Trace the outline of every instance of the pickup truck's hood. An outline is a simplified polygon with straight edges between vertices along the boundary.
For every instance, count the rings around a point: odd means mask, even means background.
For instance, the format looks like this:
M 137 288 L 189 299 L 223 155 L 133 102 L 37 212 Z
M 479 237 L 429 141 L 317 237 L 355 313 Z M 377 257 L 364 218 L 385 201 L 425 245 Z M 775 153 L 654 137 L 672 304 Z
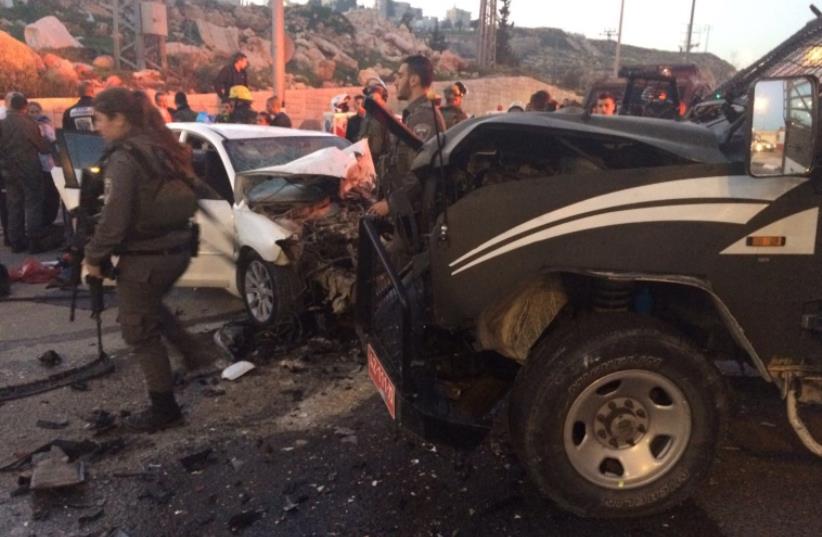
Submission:
M 448 130 L 444 135 L 443 162 L 448 165 L 452 154 L 456 153 L 467 140 L 485 132 L 505 130 L 552 130 L 578 135 L 609 136 L 639 141 L 686 159 L 703 163 L 726 163 L 727 159 L 719 149 L 716 137 L 712 131 L 700 126 L 676 121 L 624 116 L 586 116 L 579 114 L 556 112 L 528 112 L 499 114 L 468 120 Z M 425 145 L 413 163 L 413 169 L 418 170 L 429 166 L 437 150 L 437 139 L 432 137 Z

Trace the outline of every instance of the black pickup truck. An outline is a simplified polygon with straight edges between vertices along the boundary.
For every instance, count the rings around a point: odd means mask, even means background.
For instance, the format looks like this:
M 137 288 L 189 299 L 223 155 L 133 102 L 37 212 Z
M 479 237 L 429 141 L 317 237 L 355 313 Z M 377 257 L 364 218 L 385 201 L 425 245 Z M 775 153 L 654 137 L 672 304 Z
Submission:
M 560 506 L 579 515 L 606 518 L 640 516 L 666 509 L 690 496 L 710 470 L 727 401 L 718 361 L 743 361 L 783 393 L 792 425 L 808 448 L 821 455 L 822 450 L 799 419 L 797 404 L 822 402 L 822 299 L 819 216 L 822 199 L 822 169 L 815 167 L 818 124 L 817 80 L 809 76 L 759 81 L 748 98 L 755 104 L 721 135 L 701 125 L 645 118 L 534 112 L 491 116 L 464 122 L 425 144 L 414 165 L 423 190 L 421 210 L 400 215 L 391 240 L 404 243 L 404 256 L 385 246 L 387 233 L 380 222 L 366 218 L 360 224 L 356 315 L 372 378 L 395 422 L 430 440 L 466 446 L 478 443 L 507 401 L 510 437 L 524 467 L 543 493 Z M 745 162 L 728 152 L 727 141 L 741 133 L 749 146 Z M 752 151 L 750 141 L 772 139 L 774 151 Z

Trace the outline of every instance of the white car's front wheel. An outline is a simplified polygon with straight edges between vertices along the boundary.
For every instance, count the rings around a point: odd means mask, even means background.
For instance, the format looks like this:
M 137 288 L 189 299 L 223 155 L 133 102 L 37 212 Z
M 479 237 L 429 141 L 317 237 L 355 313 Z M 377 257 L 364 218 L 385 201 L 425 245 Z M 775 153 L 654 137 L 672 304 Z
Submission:
M 291 267 L 281 267 L 265 261 L 258 256 L 254 255 L 241 265 L 241 273 L 242 295 L 247 311 L 254 322 L 259 325 L 272 325 L 291 320 L 298 309 L 299 281 Z

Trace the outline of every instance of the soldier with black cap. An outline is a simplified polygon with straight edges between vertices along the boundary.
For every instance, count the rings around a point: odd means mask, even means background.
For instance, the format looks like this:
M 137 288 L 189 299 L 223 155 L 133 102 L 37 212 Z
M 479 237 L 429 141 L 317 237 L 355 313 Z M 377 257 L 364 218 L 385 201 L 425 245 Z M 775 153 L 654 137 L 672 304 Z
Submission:
M 468 118 L 467 114 L 461 108 L 463 98 L 467 91 L 463 83 L 458 81 L 445 90 L 446 105 L 441 108 L 441 112 L 447 129 Z
M 410 102 L 403 112 L 403 122 L 414 135 L 424 141 L 434 136 L 439 131 L 445 131 L 445 124 L 439 111 L 431 102 L 428 95 L 433 81 L 433 65 L 429 59 L 421 55 L 415 55 L 407 57 L 399 68 L 395 84 L 398 100 Z M 392 150 L 390 168 L 380 183 L 380 199 L 369 208 L 369 213 L 380 216 L 387 216 L 395 211 L 394 207 L 400 202 L 400 197 L 406 198 L 415 209 L 418 204 L 421 193 L 419 181 L 411 170 L 411 165 L 418 152 L 397 139 Z

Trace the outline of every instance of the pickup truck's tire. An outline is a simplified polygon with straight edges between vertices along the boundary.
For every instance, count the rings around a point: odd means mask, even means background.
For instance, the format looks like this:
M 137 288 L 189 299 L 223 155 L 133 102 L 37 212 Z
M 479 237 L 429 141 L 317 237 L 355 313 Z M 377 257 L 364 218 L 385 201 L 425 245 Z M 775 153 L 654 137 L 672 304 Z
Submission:
M 668 326 L 651 318 L 628 313 L 593 315 L 554 332 L 535 347 L 518 376 L 511 397 L 509 422 L 513 444 L 525 468 L 543 493 L 564 509 L 584 517 L 615 518 L 642 516 L 668 509 L 690 496 L 709 470 L 722 428 L 725 405 L 724 383 L 716 370 L 701 353 Z
M 274 325 L 292 321 L 295 315 L 299 310 L 299 299 L 301 288 L 299 280 L 292 267 L 288 266 L 278 266 L 264 260 L 254 253 L 249 253 L 239 264 L 238 284 L 241 295 L 247 311 L 253 322 L 260 326 Z

